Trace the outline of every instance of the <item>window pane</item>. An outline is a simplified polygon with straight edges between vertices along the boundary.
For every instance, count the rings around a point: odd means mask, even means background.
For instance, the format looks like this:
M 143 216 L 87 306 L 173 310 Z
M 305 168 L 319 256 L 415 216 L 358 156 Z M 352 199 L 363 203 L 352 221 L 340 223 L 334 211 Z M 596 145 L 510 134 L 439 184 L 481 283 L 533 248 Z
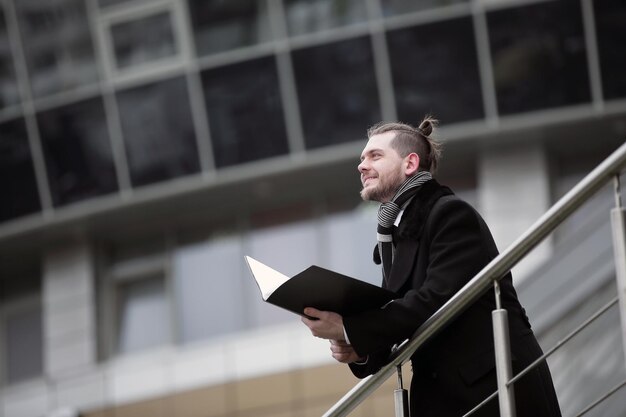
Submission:
M 467 3 L 469 0 L 422 0 L 418 1 L 412 0 L 381 0 L 384 16 L 412 12 L 460 3 Z
M 52 2 L 45 0 L 21 0 L 14 3 L 17 9 L 23 44 L 33 92 L 36 96 L 40 96 L 65 90 L 97 81 L 97 71 L 94 55 L 91 34 L 83 0 L 59 0 Z
M 118 285 L 118 328 L 117 349 L 119 353 L 128 353 L 165 344 L 170 341 L 170 324 L 164 283 L 162 277 L 153 277 L 133 281 Z
M 483 106 L 473 28 L 471 17 L 457 19 L 397 30 L 389 32 L 387 36 L 398 116 L 404 122 L 417 124 L 425 114 L 432 113 L 445 124 L 475 119 L 484 117 Z
M 141 64 L 176 55 L 177 51 L 172 30 L 172 24 L 171 17 L 169 12 L 164 12 L 138 20 L 116 24 L 111 27 L 111 33 L 117 66 L 119 68 L 125 68 Z
M 15 70 L 6 26 L 5 15 L 2 9 L 0 9 L 0 109 L 16 103 L 19 101 L 19 93 L 15 76 Z
M 23 119 L 18 119 L 0 124 L 0 168 L 0 187 L 3 191 L 4 198 L 0 208 L 0 222 L 35 212 L 41 209 L 31 154 L 25 125 Z
M 195 39 L 197 54 L 202 55 L 224 51 L 268 41 L 271 37 L 268 13 L 265 0 L 189 0 L 189 7 Z
M 315 221 L 302 221 L 300 222 L 254 230 L 249 238 L 248 246 L 251 256 L 286 275 L 292 276 L 304 270 L 312 264 L 319 263 L 320 257 Z M 250 275 L 250 279 L 244 281 L 247 293 L 251 295 L 252 319 L 254 326 L 264 326 L 275 323 L 298 320 L 293 314 L 262 301 L 260 293 L 255 281 Z
M 222 167 L 288 153 L 287 140 L 275 62 L 272 56 L 242 63 L 205 71 L 202 75 L 202 79 L 216 164 L 218 167 Z
M 626 65 L 626 50 L 624 46 L 624 39 L 626 39 L 626 3 L 621 0 L 598 0 L 594 1 L 595 11 L 597 37 L 604 96 L 607 100 L 622 97 L 626 97 Z
M 307 148 L 312 148 L 360 139 L 364 138 L 366 128 L 380 120 L 380 109 L 370 41 L 369 36 L 305 49 L 293 51 L 293 63 Z
M 98 98 L 92 99 L 43 112 L 37 116 L 53 202 L 57 206 L 117 191 L 117 181 L 102 100 Z
M 242 282 L 244 261 L 240 240 L 235 237 L 223 237 L 214 239 L 209 242 L 203 242 L 178 248 L 174 255 L 173 266 L 174 284 L 179 322 L 179 334 L 181 341 L 186 343 L 209 338 L 216 335 L 238 331 L 245 327 L 247 314 L 245 308 L 250 303 L 244 295 Z
M 118 93 L 119 110 L 131 177 L 133 186 L 139 186 L 199 172 L 200 168 L 196 140 L 185 78 L 180 77 L 128 90 Z
M 362 22 L 367 20 L 367 14 L 365 0 L 285 0 L 284 4 L 289 35 L 299 35 L 344 26 L 355 23 Z
M 589 101 L 590 95 L 585 46 L 581 17 L 580 3 L 569 1 L 551 1 L 490 12 L 487 17 L 489 30 L 493 69 L 499 112 L 505 114 L 576 104 Z
M 14 383 L 42 375 L 43 373 L 43 355 L 42 348 L 43 344 L 42 329 L 42 312 L 40 307 L 36 306 L 25 311 L 10 313 L 6 320 L 6 337 L 7 383 Z

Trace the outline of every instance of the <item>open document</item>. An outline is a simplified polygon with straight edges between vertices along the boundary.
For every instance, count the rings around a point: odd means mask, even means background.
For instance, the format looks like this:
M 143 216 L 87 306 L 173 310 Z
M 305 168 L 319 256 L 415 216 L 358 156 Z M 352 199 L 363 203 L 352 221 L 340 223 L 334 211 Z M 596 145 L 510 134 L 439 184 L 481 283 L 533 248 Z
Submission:
M 316 266 L 311 266 L 293 277 L 289 277 L 258 261 L 251 257 L 245 256 L 246 261 L 265 301 L 300 315 L 303 315 L 304 307 L 312 307 L 326 311 L 332 311 L 347 316 L 371 309 L 380 308 L 396 297 L 394 293 L 390 291 L 360 280 L 343 275 L 333 271 Z

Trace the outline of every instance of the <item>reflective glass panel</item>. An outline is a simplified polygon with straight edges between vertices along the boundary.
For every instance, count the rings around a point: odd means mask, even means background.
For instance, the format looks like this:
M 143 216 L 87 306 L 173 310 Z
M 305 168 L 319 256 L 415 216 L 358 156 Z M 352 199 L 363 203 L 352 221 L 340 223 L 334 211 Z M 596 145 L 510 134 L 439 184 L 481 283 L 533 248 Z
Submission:
M 314 32 L 327 29 L 330 29 L 355 23 L 362 22 L 367 20 L 367 14 L 365 0 L 284 0 L 284 5 L 289 35 L 296 35 Z
M 327 243 L 323 247 L 325 261 L 320 264 L 321 266 L 358 279 L 380 286 L 382 282 L 382 267 L 373 263 L 372 258 L 374 248 L 376 245 L 377 209 L 375 205 L 366 204 L 353 210 L 330 214 L 323 219 L 322 228 L 322 235 Z
M 8 383 L 15 383 L 39 376 L 43 374 L 43 352 L 42 348 L 43 344 L 42 311 L 40 305 L 34 305 L 14 312 L 10 312 L 6 320 L 6 345 L 7 373 L 6 375 Z
M 300 221 L 294 223 L 253 230 L 248 242 L 247 249 L 252 257 L 268 265 L 286 275 L 292 276 L 304 270 L 312 264 L 317 264 L 320 257 L 317 230 L 317 223 L 313 221 Z M 295 319 L 293 314 L 262 301 L 258 287 L 252 278 L 244 281 L 245 288 L 251 299 L 251 318 L 255 326 L 262 326 Z
M 580 3 L 564 0 L 544 2 L 490 12 L 487 16 L 493 69 L 499 113 L 507 114 L 582 103 L 590 100 L 590 93 Z
M 170 341 L 170 333 L 169 306 L 165 291 L 165 285 L 162 277 L 159 276 L 128 281 L 118 286 L 118 321 L 117 352 L 122 353 L 128 353 L 162 345 Z
M 224 236 L 205 241 L 179 247 L 175 252 L 173 258 L 173 271 L 177 313 L 180 340 L 185 343 L 206 339 L 216 335 L 239 331 L 247 325 L 246 303 L 241 300 L 244 287 L 242 280 L 244 272 L 243 253 L 240 239 L 234 236 Z M 252 280 L 246 274 L 245 280 Z
M 385 16 L 413 12 L 461 3 L 468 3 L 468 0 L 418 0 L 420 1 L 412 0 L 380 0 L 383 9 L 383 13 Z
M 222 167 L 288 153 L 287 139 L 274 56 L 208 70 L 202 73 L 202 79 L 216 164 L 218 167 Z
M 131 179 L 133 186 L 139 186 L 199 172 L 200 168 L 194 126 L 191 115 L 187 86 L 185 78 L 179 77 L 123 91 L 117 94 L 120 115 Z
M 19 101 L 19 92 L 15 75 L 14 63 L 13 61 L 10 42 L 8 37 L 4 12 L 0 7 L 0 109 L 16 103 Z
M 369 36 L 355 39 L 298 50 L 291 53 L 297 86 L 302 120 L 307 148 L 314 148 L 327 145 L 356 140 L 364 138 L 366 128 L 380 120 L 380 108 L 370 40 Z
M 626 97 L 626 21 L 626 3 L 622 0 L 594 0 L 597 37 L 604 98 L 611 99 L 622 97 Z
M 40 210 L 40 203 L 33 164 L 25 125 L 23 119 L 18 119 L 0 124 L 0 171 L 0 187 L 3 191 L 3 201 L 0 205 L 0 222 L 35 212 Z
M 398 118 L 404 122 L 414 124 L 419 123 L 425 114 L 430 113 L 437 117 L 444 124 L 482 118 L 484 113 L 473 26 L 470 16 L 461 18 L 391 31 L 387 35 Z
M 170 11 L 135 20 L 116 24 L 111 26 L 111 34 L 117 67 L 121 69 L 176 55 L 177 49 L 174 39 Z
M 28 67 L 32 91 L 36 97 L 69 89 L 96 81 L 98 77 L 89 23 L 85 9 L 85 2 L 81 0 L 20 0 L 15 3 L 18 15 L 26 61 Z
M 45 158 L 53 204 L 57 206 L 117 191 L 117 181 L 102 100 L 98 97 L 40 113 L 37 117 Z
M 189 0 L 189 10 L 193 28 L 197 54 L 203 55 L 237 48 L 252 45 L 270 40 L 271 36 L 267 6 L 265 0 Z

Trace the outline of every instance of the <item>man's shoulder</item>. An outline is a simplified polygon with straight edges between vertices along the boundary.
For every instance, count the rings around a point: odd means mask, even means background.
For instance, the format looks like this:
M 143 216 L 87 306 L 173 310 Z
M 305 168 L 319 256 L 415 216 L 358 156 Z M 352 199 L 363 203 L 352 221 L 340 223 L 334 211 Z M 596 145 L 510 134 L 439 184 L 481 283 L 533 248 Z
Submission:
M 421 186 L 420 189 L 408 206 L 403 214 L 402 221 L 399 227 L 399 236 L 407 238 L 419 238 L 428 219 L 435 208 L 445 204 L 450 201 L 462 201 L 453 192 L 449 187 L 441 185 L 433 179 Z

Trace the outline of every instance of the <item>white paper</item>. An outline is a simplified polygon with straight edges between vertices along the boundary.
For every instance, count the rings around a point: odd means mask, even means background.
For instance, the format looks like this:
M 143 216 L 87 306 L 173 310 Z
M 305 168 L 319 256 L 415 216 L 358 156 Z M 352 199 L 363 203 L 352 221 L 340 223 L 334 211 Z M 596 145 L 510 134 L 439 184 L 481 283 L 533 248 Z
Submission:
M 289 279 L 289 277 L 258 261 L 248 256 L 245 256 L 246 261 L 258 285 L 264 300 L 267 300 L 274 291 Z

